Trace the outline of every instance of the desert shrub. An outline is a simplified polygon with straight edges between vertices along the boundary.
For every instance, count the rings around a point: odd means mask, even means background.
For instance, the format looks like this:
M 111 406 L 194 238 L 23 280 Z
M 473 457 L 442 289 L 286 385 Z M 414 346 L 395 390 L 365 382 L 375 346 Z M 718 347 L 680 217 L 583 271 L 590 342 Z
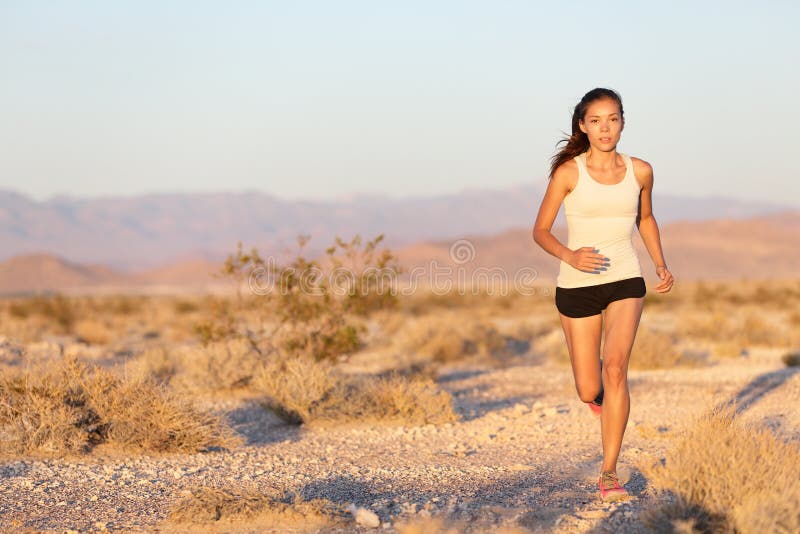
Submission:
M 418 425 L 431 423 L 435 424 L 456 421 L 449 393 L 439 389 L 430 378 L 419 376 L 406 377 L 394 374 L 382 377 L 370 376 L 351 376 L 340 372 L 330 362 L 301 357 L 284 357 L 274 359 L 260 369 L 253 379 L 253 388 L 265 396 L 264 405 L 288 421 L 296 424 L 305 423 L 321 424 L 348 421 L 377 423 L 382 422 Z
M 199 310 L 199 306 L 194 302 L 187 300 L 179 300 L 173 303 L 175 313 L 180 315 L 187 314 L 195 312 Z
M 277 322 L 277 327 L 271 324 L 269 333 L 263 330 L 254 332 L 272 342 L 273 349 L 301 356 L 310 355 L 317 359 L 335 359 L 342 355 L 354 352 L 363 346 L 361 336 L 364 330 L 353 318 L 393 307 L 396 297 L 383 282 L 387 277 L 391 282 L 399 271 L 395 256 L 388 249 L 378 250 L 383 234 L 363 245 L 359 235 L 347 243 L 337 236 L 334 245 L 326 250 L 330 277 L 322 276 L 326 270 L 320 261 L 307 259 L 302 251 L 310 237 L 300 235 L 298 239 L 299 249 L 293 259 L 284 265 L 264 260 L 255 248 L 245 254 L 240 241 L 236 252 L 228 257 L 219 274 L 233 279 L 236 285 L 240 313 L 244 311 L 246 303 L 253 309 Z M 242 334 L 242 328 L 215 328 L 220 320 L 214 319 L 199 332 L 205 340 L 216 340 L 235 333 Z M 245 302 L 240 288 L 246 279 L 255 296 Z
M 74 333 L 82 340 L 93 345 L 103 345 L 109 342 L 114 337 L 111 329 L 106 322 L 90 318 L 84 318 L 76 321 L 73 328 Z
M 302 322 L 295 322 L 275 333 L 275 337 L 284 351 L 300 356 L 311 356 L 318 360 L 333 359 L 341 355 L 355 352 L 364 345 L 361 335 L 365 329 L 360 325 L 349 323 L 343 315 L 325 314 Z
M 197 487 L 188 491 L 186 495 L 174 505 L 168 517 L 168 523 L 216 528 L 226 532 L 249 531 L 257 527 L 274 530 L 298 532 L 317 531 L 324 527 L 344 526 L 353 522 L 343 507 L 325 499 L 304 500 L 297 494 L 279 497 L 267 495 L 255 489 Z
M 658 331 L 641 324 L 636 333 L 630 359 L 630 369 L 668 369 L 680 366 L 695 366 L 704 364 L 704 358 L 702 354 L 677 350 L 675 334 Z
M 135 377 L 145 377 L 156 381 L 163 384 L 168 384 L 177 373 L 179 368 L 179 361 L 173 354 L 164 347 L 154 347 L 144 351 L 134 359 L 127 362 L 125 366 L 125 373 Z
M 69 333 L 76 318 L 76 313 L 72 301 L 68 298 L 60 294 L 56 294 L 51 296 L 37 296 L 14 302 L 9 305 L 9 314 L 15 318 L 26 319 L 36 316 L 43 318 L 52 324 L 59 333 Z
M 517 344 L 522 343 L 528 344 L 525 340 L 503 333 L 491 323 L 479 319 L 465 318 L 460 315 L 440 313 L 434 316 L 423 316 L 406 322 L 405 327 L 395 336 L 398 349 L 440 363 L 450 362 L 470 356 L 501 359 L 516 354 L 519 350 Z
M 128 316 L 142 312 L 143 308 L 149 297 L 145 296 L 123 295 L 111 295 L 102 297 L 90 297 L 75 299 L 81 301 L 82 306 L 86 312 L 96 315 L 106 316 L 111 315 Z
M 159 347 L 146 350 L 127 365 L 128 372 L 135 376 L 145 376 L 183 391 L 219 392 L 247 388 L 254 374 L 261 364 L 265 361 L 259 350 L 250 339 L 243 337 L 235 337 L 212 342 L 201 346 L 187 345 L 170 349 Z
M 349 243 L 336 236 L 334 245 L 325 250 L 333 270 L 346 274 L 342 289 L 347 291 L 342 305 L 346 311 L 359 315 L 366 316 L 378 310 L 391 309 L 396 308 L 398 300 L 393 288 L 397 281 L 397 277 L 403 271 L 398 262 L 398 258 L 388 249 L 378 250 L 378 246 L 384 239 L 382 234 L 367 242 L 361 251 L 362 241 L 360 235 L 356 235 Z
M 206 317 L 194 323 L 193 329 L 202 344 L 206 345 L 236 336 L 239 332 L 236 317 L 229 304 L 225 299 L 209 299 L 205 307 L 206 313 Z
M 104 443 L 127 450 L 154 452 L 195 452 L 214 447 L 226 447 L 238 443 L 238 439 L 218 417 L 194 408 L 191 404 L 150 380 L 139 378 L 120 378 L 105 370 L 79 362 L 73 358 L 67 358 L 39 373 L 26 372 L 15 377 L 3 376 L 0 381 L 0 446 L 4 454 L 31 454 L 60 455 L 90 451 L 92 447 Z
M 787 352 L 781 357 L 782 361 L 786 366 L 791 367 L 795 367 L 800 366 L 800 351 L 795 351 L 793 352 Z
M 678 319 L 677 331 L 680 336 L 709 341 L 715 344 L 715 354 L 723 357 L 728 356 L 738 356 L 743 348 L 754 345 L 783 346 L 790 343 L 791 336 L 787 334 L 781 324 L 765 319 L 760 311 L 750 309 L 736 310 L 722 310 L 718 309 L 712 312 L 702 314 L 690 313 L 682 314 Z
M 800 481 L 796 466 L 800 465 L 800 450 L 797 445 L 784 442 L 765 429 L 744 424 L 738 419 L 732 406 L 717 407 L 699 418 L 681 435 L 662 461 L 643 465 L 641 469 L 662 496 L 646 512 L 643 517 L 653 530 L 666 532 L 675 519 L 691 523 L 700 532 L 800 532 Z

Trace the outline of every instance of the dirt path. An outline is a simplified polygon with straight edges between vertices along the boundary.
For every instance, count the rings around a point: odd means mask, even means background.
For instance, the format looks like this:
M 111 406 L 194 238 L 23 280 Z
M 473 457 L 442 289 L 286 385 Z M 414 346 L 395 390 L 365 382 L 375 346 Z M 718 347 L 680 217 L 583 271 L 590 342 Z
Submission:
M 0 464 L 0 529 L 7 531 L 23 527 L 56 531 L 155 530 L 184 490 L 197 485 L 254 487 L 264 491 L 295 491 L 307 499 L 321 496 L 337 503 L 353 503 L 377 512 L 386 533 L 398 519 L 444 514 L 449 518 L 468 521 L 471 531 L 480 532 L 502 525 L 520 526 L 535 532 L 610 532 L 624 525 L 627 531 L 636 531 L 635 519 L 651 490 L 634 464 L 645 455 L 657 457 L 664 452 L 681 424 L 711 405 L 712 401 L 736 398 L 743 418 L 767 424 L 786 439 L 800 441 L 800 410 L 792 409 L 800 400 L 800 373 L 797 368 L 783 368 L 778 351 L 764 349 L 744 358 L 705 368 L 630 372 L 632 410 L 620 460 L 620 472 L 630 474 L 631 501 L 605 506 L 595 497 L 594 480 L 600 464 L 599 423 L 575 396 L 570 369 L 549 364 L 523 365 L 509 368 L 453 367 L 442 371 L 439 381 L 453 396 L 462 419 L 458 424 L 412 428 L 342 428 L 307 430 L 287 426 L 249 401 L 231 401 L 216 408 L 227 411 L 234 426 L 247 437 L 248 444 L 232 452 L 184 456 L 123 458 L 90 456 L 79 460 L 16 461 Z

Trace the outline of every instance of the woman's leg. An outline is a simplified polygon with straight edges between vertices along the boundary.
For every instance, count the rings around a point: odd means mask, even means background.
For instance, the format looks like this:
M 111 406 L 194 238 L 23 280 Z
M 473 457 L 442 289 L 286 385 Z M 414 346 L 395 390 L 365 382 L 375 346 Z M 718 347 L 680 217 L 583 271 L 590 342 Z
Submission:
M 559 313 L 567 344 L 575 382 L 576 389 L 581 400 L 585 402 L 591 402 L 597 397 L 601 389 L 600 366 L 600 342 L 602 327 L 602 315 L 598 314 L 587 317 L 577 318 L 572 318 Z
M 604 337 L 602 378 L 604 390 L 603 408 L 601 420 L 603 455 L 602 471 L 616 471 L 616 465 L 628 419 L 630 407 L 630 399 L 627 380 L 628 365 L 632 347 L 641 316 L 644 301 L 644 297 L 616 300 L 608 304 L 603 322 L 603 333 Z

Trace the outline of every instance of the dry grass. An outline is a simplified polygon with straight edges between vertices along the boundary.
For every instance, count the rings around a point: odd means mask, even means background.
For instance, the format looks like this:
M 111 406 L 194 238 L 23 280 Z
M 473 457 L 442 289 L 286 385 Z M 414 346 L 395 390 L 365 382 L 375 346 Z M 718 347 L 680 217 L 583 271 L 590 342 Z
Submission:
M 722 357 L 739 355 L 743 347 L 754 346 L 780 347 L 789 345 L 792 340 L 789 318 L 785 315 L 772 314 L 763 310 L 747 308 L 717 307 L 707 313 L 698 313 L 693 311 L 679 314 L 676 333 L 681 337 L 692 338 L 715 343 L 715 354 Z
M 789 367 L 795 367 L 800 366 L 800 351 L 796 351 L 794 352 L 789 352 L 783 355 L 782 360 L 785 365 Z
M 663 497 L 646 511 L 644 519 L 654 531 L 672 532 L 675 520 L 702 532 L 800 532 L 800 478 L 796 469 L 800 462 L 800 450 L 797 445 L 783 442 L 767 430 L 746 425 L 737 418 L 732 406 L 718 408 L 700 418 L 679 438 L 662 463 L 643 465 L 642 470 Z
M 0 379 L 0 427 L 2 454 L 59 455 L 87 452 L 100 443 L 124 450 L 154 452 L 199 452 L 210 448 L 234 446 L 240 439 L 217 417 L 196 409 L 184 399 L 176 396 L 152 381 L 139 378 L 120 378 L 105 370 L 79 362 L 72 358 L 66 358 L 42 372 L 25 371 L 14 377 L 6 373 Z
M 635 337 L 630 360 L 630 369 L 669 369 L 680 366 L 687 367 L 699 366 L 704 364 L 702 355 L 686 351 L 677 350 L 677 337 L 673 334 L 659 331 L 644 325 L 640 325 Z
M 129 372 L 137 376 L 149 376 L 180 391 L 191 392 L 223 392 L 247 388 L 255 372 L 264 361 L 259 350 L 248 338 L 236 337 L 208 343 L 204 346 L 188 345 L 175 348 L 170 350 L 164 347 L 157 347 L 145 351 L 128 365 Z
M 430 378 L 393 375 L 385 377 L 363 376 L 351 376 L 341 373 L 330 363 L 309 358 L 296 357 L 275 359 L 260 369 L 253 380 L 253 388 L 266 396 L 265 406 L 287 420 L 296 424 L 305 423 L 321 424 L 347 422 L 356 422 L 364 424 L 389 423 L 417 425 L 453 422 L 457 419 L 449 393 L 439 389 Z
M 113 339 L 113 332 L 108 322 L 95 319 L 82 319 L 75 322 L 73 329 L 74 334 L 80 339 L 89 344 L 96 345 L 104 345 Z
M 190 526 L 192 531 L 250 532 L 254 529 L 277 529 L 281 532 L 316 532 L 325 527 L 344 526 L 353 522 L 343 508 L 325 499 L 304 500 L 296 494 L 291 498 L 280 499 L 266 495 L 253 489 L 199 487 L 189 491 L 187 495 L 174 505 L 168 517 L 167 526 Z
M 517 346 L 530 340 L 524 337 L 538 335 L 542 331 L 522 328 L 512 333 L 522 335 L 517 337 L 502 332 L 488 320 L 474 317 L 474 310 L 472 315 L 462 312 L 443 312 L 433 316 L 427 315 L 407 320 L 404 326 L 395 336 L 397 349 L 403 352 L 411 354 L 420 359 L 431 360 L 438 363 L 447 363 L 471 357 L 500 361 L 518 354 Z

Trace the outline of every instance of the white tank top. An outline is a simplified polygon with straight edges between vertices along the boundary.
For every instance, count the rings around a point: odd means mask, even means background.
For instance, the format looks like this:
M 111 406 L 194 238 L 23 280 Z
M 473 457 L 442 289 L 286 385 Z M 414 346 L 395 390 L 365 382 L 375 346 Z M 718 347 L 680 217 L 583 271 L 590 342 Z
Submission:
M 568 229 L 568 240 L 567 247 L 573 250 L 586 246 L 594 247 L 609 260 L 610 265 L 597 274 L 581 271 L 561 260 L 556 286 L 564 288 L 581 287 L 595 285 L 641 276 L 640 264 L 632 243 L 632 236 L 638 209 L 640 188 L 633 171 L 633 165 L 630 156 L 618 152 L 625 162 L 627 170 L 622 182 L 609 185 L 598 182 L 591 177 L 586 166 L 586 151 L 575 158 L 578 168 L 578 180 L 572 191 L 563 200 Z

